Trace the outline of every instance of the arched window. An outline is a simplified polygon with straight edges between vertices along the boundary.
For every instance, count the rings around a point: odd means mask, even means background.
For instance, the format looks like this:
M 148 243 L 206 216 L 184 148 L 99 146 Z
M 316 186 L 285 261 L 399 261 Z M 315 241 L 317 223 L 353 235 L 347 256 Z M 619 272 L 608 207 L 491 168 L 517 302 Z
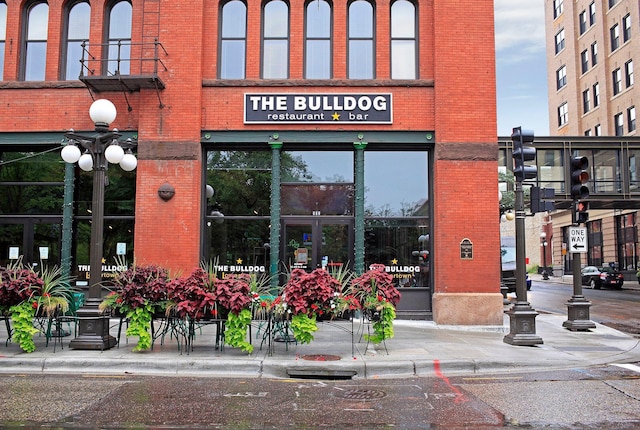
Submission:
M 417 38 L 416 8 L 414 4 L 407 0 L 397 0 L 391 4 L 391 79 L 415 79 L 417 76 Z
M 305 11 L 305 78 L 310 79 L 330 79 L 332 75 L 332 41 L 331 37 L 332 29 L 332 12 L 330 4 L 324 0 L 314 0 L 307 3 Z
M 63 44 L 63 48 L 61 62 L 61 75 L 63 80 L 77 80 L 81 73 L 82 43 L 89 39 L 90 19 L 91 8 L 88 2 L 78 2 L 69 4 L 66 16 L 66 39 Z
M 3 2 L 0 2 L 0 81 L 3 80 L 4 63 L 6 32 L 7 5 Z
M 374 26 L 374 17 L 372 4 L 366 0 L 357 0 L 350 3 L 348 11 L 348 77 L 351 79 L 372 79 L 375 77 L 374 70 L 375 59 Z
M 115 75 L 119 74 L 126 75 L 130 74 L 131 44 L 132 14 L 132 5 L 127 1 L 120 1 L 112 4 L 108 10 L 107 37 L 107 42 L 108 46 L 107 53 L 107 70 L 103 72 L 109 75 Z
M 219 63 L 219 79 L 245 79 L 246 50 L 246 23 L 247 9 L 245 3 L 239 0 L 232 0 L 222 5 Z
M 27 5 L 25 10 L 26 18 L 26 28 L 23 29 L 26 36 L 24 39 L 21 72 L 20 74 L 21 80 L 30 81 L 42 81 L 45 79 L 46 63 L 47 40 L 48 24 L 48 16 L 49 8 L 47 3 L 41 2 L 38 3 L 34 2 Z
M 263 46 L 262 53 L 263 57 L 262 66 L 262 75 L 263 79 L 284 79 L 288 78 L 289 66 L 289 7 L 283 0 L 272 0 L 265 4 L 263 12 Z

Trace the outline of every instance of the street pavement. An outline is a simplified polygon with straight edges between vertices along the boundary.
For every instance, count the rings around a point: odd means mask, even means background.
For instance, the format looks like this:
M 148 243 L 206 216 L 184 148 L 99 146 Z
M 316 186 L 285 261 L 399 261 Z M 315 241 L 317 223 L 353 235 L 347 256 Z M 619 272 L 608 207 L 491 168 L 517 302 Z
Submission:
M 442 326 L 430 321 L 395 320 L 394 325 L 395 336 L 378 345 L 367 344 L 364 336 L 371 327 L 359 321 L 321 322 L 312 342 L 304 345 L 279 341 L 270 342 L 263 326 L 252 326 L 251 341 L 255 349 L 251 354 L 227 346 L 221 349 L 215 347 L 216 325 L 207 325 L 197 329 L 192 350 L 187 352 L 170 334 L 155 340 L 152 351 L 133 351 L 137 338 L 122 336 L 118 346 L 104 351 L 69 349 L 70 336 L 52 340 L 47 347 L 44 335 L 36 335 L 36 352 L 24 353 L 17 344 L 0 345 L 0 373 L 45 373 L 115 375 L 168 375 L 214 377 L 268 377 L 365 378 L 369 379 L 539 371 L 620 363 L 640 363 L 640 339 L 600 324 L 588 331 L 569 331 L 562 326 L 568 315 L 541 313 L 535 317 L 535 333 L 544 343 L 533 346 L 516 346 L 505 343 L 503 339 L 510 331 L 510 320 L 506 314 L 503 326 Z M 118 320 L 112 319 L 111 334 L 117 338 Z M 6 329 L 2 323 L 0 330 L 0 340 L 4 341 Z M 549 279 L 554 282 L 572 282 L 565 277 Z M 637 282 L 629 282 L 624 288 L 638 288 Z M 541 281 L 538 275 L 533 275 L 534 284 Z

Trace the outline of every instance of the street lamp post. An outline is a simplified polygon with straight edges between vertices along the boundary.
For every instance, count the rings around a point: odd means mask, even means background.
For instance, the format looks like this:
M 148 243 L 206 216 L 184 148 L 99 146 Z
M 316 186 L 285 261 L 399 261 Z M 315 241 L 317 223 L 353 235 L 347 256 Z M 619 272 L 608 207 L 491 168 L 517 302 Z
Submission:
M 546 231 L 545 233 L 544 231 L 540 233 L 541 244 L 543 256 L 542 271 L 542 279 L 546 280 L 550 279 L 547 271 L 547 260 L 546 251 L 548 243 L 546 239 Z
M 109 316 L 101 313 L 98 308 L 102 298 L 102 280 L 104 217 L 104 204 L 107 162 L 119 164 L 124 171 L 133 171 L 137 165 L 137 160 L 130 150 L 137 144 L 129 139 L 125 142 L 118 142 L 120 135 L 116 129 L 109 130 L 109 124 L 115 120 L 117 113 L 114 104 L 105 99 L 99 99 L 92 104 L 89 111 L 90 116 L 95 125 L 95 134 L 88 136 L 76 133 L 72 130 L 65 134 L 68 142 L 61 152 L 61 156 L 66 163 L 77 163 L 82 170 L 89 171 L 93 170 L 93 184 L 92 201 L 89 286 L 88 296 L 83 307 L 78 310 L 79 323 L 77 337 L 70 342 L 70 348 L 79 349 L 104 350 L 115 346 L 117 340 L 109 334 Z M 83 155 L 78 145 L 86 151 Z

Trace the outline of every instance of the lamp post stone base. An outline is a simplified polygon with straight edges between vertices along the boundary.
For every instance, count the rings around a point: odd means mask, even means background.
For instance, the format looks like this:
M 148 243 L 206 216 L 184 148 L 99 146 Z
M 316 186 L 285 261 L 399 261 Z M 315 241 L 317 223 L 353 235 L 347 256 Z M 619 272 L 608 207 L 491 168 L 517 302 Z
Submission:
M 109 315 L 104 315 L 98 308 L 100 300 L 92 299 L 88 299 L 84 306 L 77 311 L 78 321 L 78 336 L 70 342 L 70 348 L 82 350 L 101 350 L 109 349 L 115 346 L 117 342 L 115 338 L 109 334 L 110 319 Z
M 510 333 L 506 335 L 503 339 L 504 342 L 512 345 L 521 346 L 531 346 L 540 344 L 544 344 L 542 338 L 536 334 L 535 321 L 535 317 L 539 314 L 529 306 L 519 306 L 516 304 L 512 309 L 506 312 L 510 318 Z
M 589 310 L 591 303 L 582 296 L 574 296 L 566 303 L 568 310 L 568 320 L 563 323 L 563 327 L 564 327 L 572 331 L 584 331 L 589 329 L 596 328 L 596 326 L 594 322 L 590 320 L 590 310 Z

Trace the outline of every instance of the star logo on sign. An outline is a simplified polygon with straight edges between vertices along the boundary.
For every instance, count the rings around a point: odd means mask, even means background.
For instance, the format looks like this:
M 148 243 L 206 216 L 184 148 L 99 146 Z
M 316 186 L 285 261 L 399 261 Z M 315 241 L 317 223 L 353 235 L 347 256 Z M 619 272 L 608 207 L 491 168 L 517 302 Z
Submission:
M 393 265 L 397 265 L 398 264 L 398 260 L 394 258 L 395 259 L 391 260 L 391 262 Z
M 339 121 L 340 119 L 340 114 L 336 112 L 335 111 L 332 115 L 332 119 L 335 121 Z
M 236 261 L 237 264 L 242 264 L 243 262 L 244 261 L 240 258 L 239 257 Z

